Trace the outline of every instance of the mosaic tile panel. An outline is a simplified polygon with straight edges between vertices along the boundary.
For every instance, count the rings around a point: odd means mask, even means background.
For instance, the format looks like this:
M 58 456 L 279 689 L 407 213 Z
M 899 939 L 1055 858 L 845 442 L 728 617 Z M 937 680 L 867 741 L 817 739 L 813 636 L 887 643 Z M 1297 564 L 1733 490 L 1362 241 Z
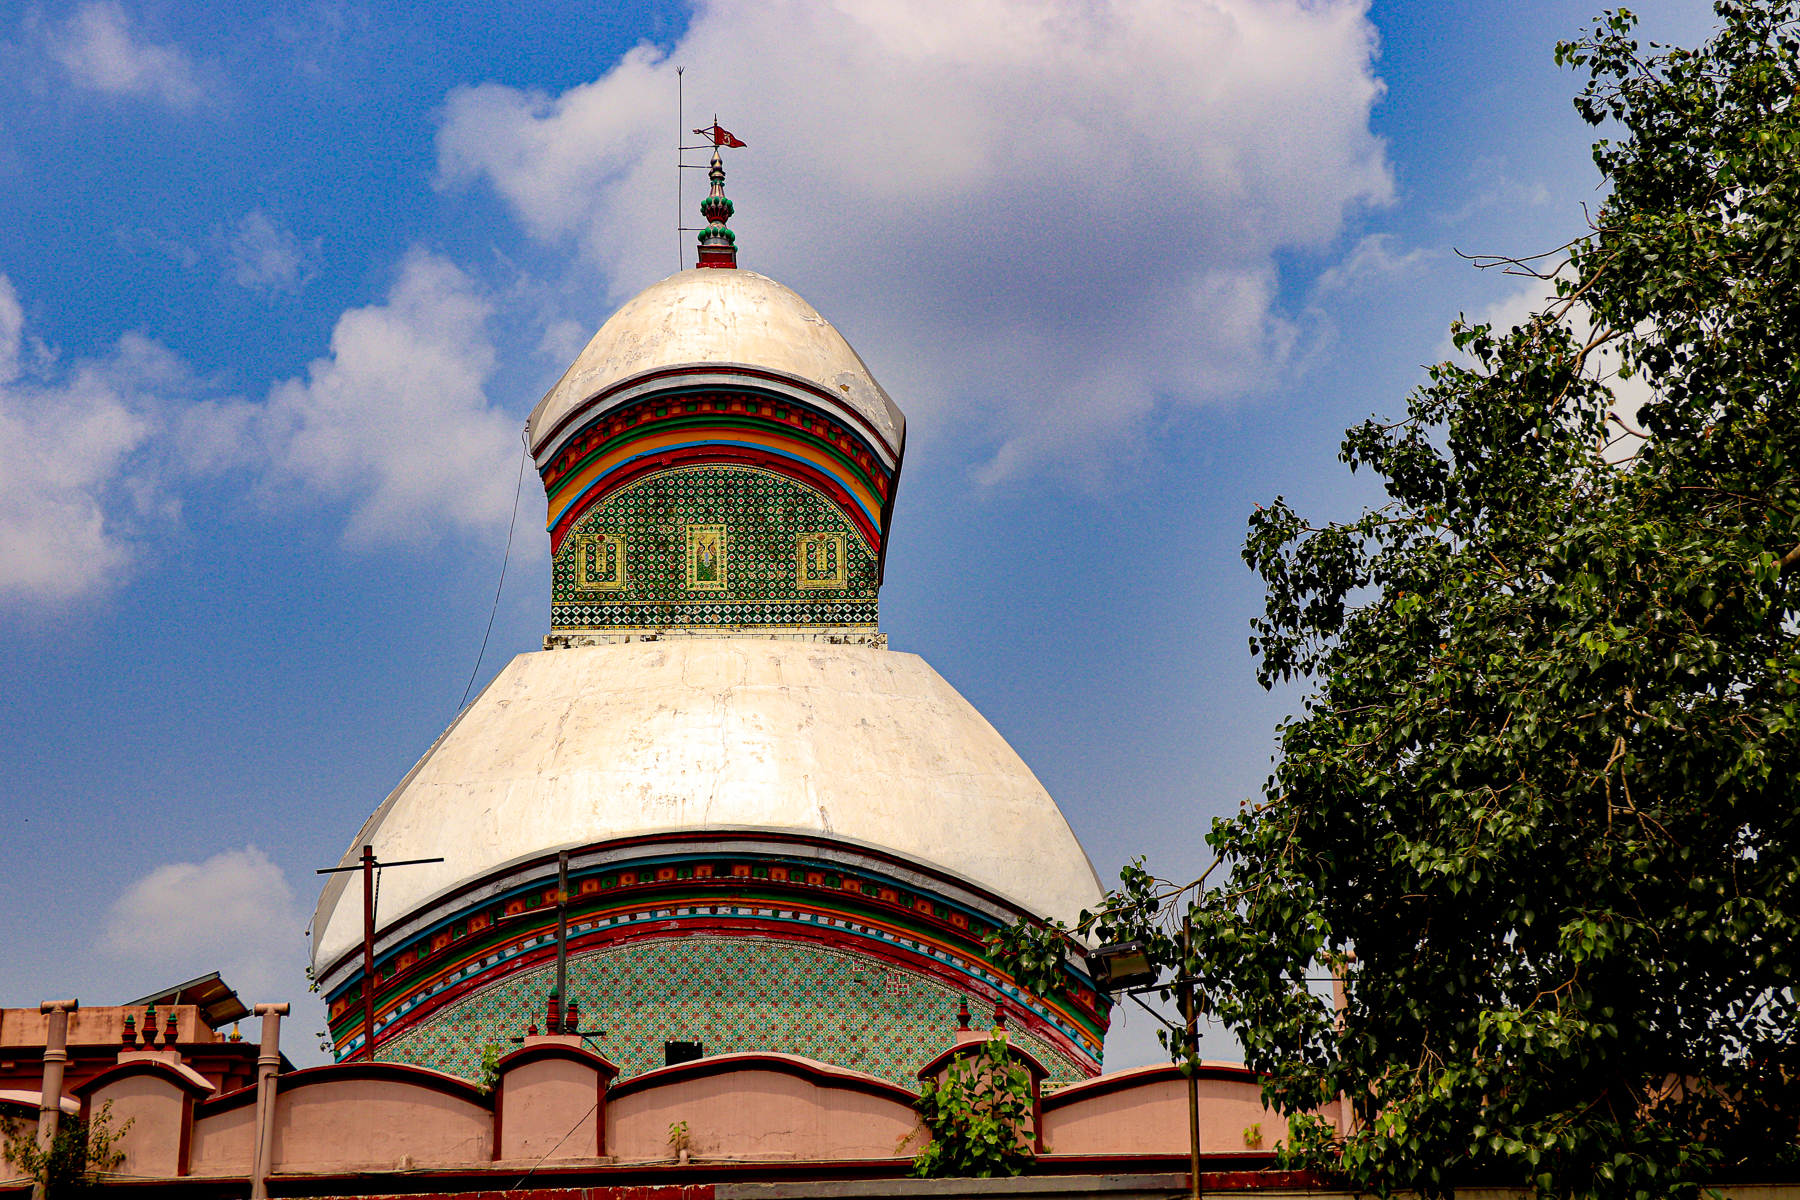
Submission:
M 581 1006 L 582 1028 L 607 1030 L 596 1042 L 627 1078 L 664 1065 L 664 1041 L 700 1041 L 709 1054 L 755 1051 L 790 1053 L 865 1072 L 916 1089 L 916 1071 L 951 1043 L 961 993 L 927 977 L 870 958 L 819 946 L 746 938 L 693 937 L 645 941 L 569 957 L 569 991 Z M 476 1079 L 483 1048 L 491 1040 L 510 1050 L 510 1040 L 544 1019 L 545 997 L 554 984 L 554 966 L 513 975 L 455 1004 L 426 1023 L 379 1047 L 376 1058 L 433 1068 Z M 1086 1076 L 1040 1039 L 1014 1029 L 1014 1040 L 1050 1068 L 1049 1083 L 1066 1084 Z M 973 995 L 968 999 L 977 1029 L 991 1023 L 994 1009 Z
M 848 518 L 826 497 L 799 482 L 760 468 L 709 465 L 667 470 L 626 486 L 599 503 L 573 525 L 554 559 L 551 624 L 554 629 L 697 627 L 712 625 L 797 626 L 877 625 L 877 560 Z M 624 582 L 606 572 L 612 564 L 623 564 Z

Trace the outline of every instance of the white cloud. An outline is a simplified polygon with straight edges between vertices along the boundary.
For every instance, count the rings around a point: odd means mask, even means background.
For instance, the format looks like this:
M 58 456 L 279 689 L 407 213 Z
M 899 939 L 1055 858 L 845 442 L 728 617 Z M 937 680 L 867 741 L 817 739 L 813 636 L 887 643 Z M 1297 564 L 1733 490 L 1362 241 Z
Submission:
M 333 329 L 329 354 L 311 363 L 306 376 L 276 384 L 266 407 L 251 418 L 274 485 L 299 484 L 311 493 L 352 502 L 346 539 L 363 548 L 429 539 L 447 530 L 503 533 L 517 473 L 520 421 L 489 403 L 483 388 L 495 365 L 495 353 L 486 325 L 492 309 L 463 272 L 445 258 L 414 250 L 405 260 L 385 302 L 344 312 Z
M 106 94 L 143 97 L 177 108 L 192 108 L 205 97 L 195 65 L 181 47 L 154 43 L 136 36 L 124 8 L 110 0 L 99 0 L 81 5 L 62 29 L 52 36 L 50 52 L 77 85 Z
M 169 467 L 157 461 L 152 444 L 170 397 L 192 387 L 187 368 L 175 355 L 141 335 L 127 333 L 105 359 L 78 362 L 59 373 L 52 354 L 26 335 L 22 309 L 10 281 L 0 275 L 0 596 L 34 603 L 59 602 L 110 589 L 126 579 L 133 563 L 135 536 L 145 523 L 166 520 L 178 507 L 165 482 Z
M 1406 273 L 1428 257 L 1428 251 L 1416 248 L 1405 251 L 1398 251 L 1398 239 L 1392 234 L 1371 234 L 1360 239 L 1340 261 L 1322 271 L 1312 285 L 1311 297 L 1316 303 L 1341 294 L 1355 294 L 1376 283 Z
M 995 0 L 811 3 L 716 0 L 700 5 L 682 42 L 666 57 L 640 46 L 598 80 L 554 96 L 488 84 L 451 93 L 438 145 L 443 180 L 485 179 L 538 239 L 572 239 L 619 299 L 674 268 L 674 171 L 668 144 L 677 62 L 687 66 L 690 127 L 706 124 L 712 112 L 750 144 L 729 159 L 743 264 L 794 284 L 846 330 L 914 419 L 915 434 L 950 433 L 985 448 L 985 477 L 1002 480 L 1056 461 L 1099 472 L 1165 409 L 1252 393 L 1289 358 L 1297 333 L 1277 308 L 1277 250 L 1330 248 L 1357 206 L 1386 202 L 1392 190 L 1383 148 L 1366 123 L 1381 86 L 1371 73 L 1375 39 L 1361 0 Z M 691 235 L 683 235 L 682 265 L 692 265 Z M 690 171 L 687 207 L 702 193 Z
M 24 312 L 9 278 L 0 275 L 0 384 L 9 384 L 18 377 L 21 369 L 20 359 L 24 349 Z
M 348 502 L 346 541 L 362 549 L 434 539 L 447 532 L 503 535 L 518 474 L 520 421 L 488 402 L 483 388 L 496 363 L 486 325 L 491 308 L 466 275 L 440 256 L 409 253 L 384 302 L 343 312 L 334 328 L 328 355 L 312 362 L 305 376 L 277 383 L 264 405 L 213 395 L 178 356 L 139 333 L 126 333 L 105 357 L 64 365 L 26 330 L 23 307 L 9 280 L 0 274 L 0 599 L 37 605 L 58 605 L 112 591 L 132 576 L 148 536 L 178 523 L 185 487 L 236 472 L 271 497 Z
M 158 866 L 129 886 L 108 910 L 98 941 L 100 952 L 121 965 L 135 967 L 144 992 L 218 970 L 245 1003 L 296 1001 L 307 995 L 305 921 L 282 870 L 254 845 L 221 852 L 201 862 L 178 862 Z
M 233 280 L 246 288 L 296 292 L 316 274 L 321 239 L 303 244 L 293 232 L 272 219 L 260 209 L 253 209 L 233 224 L 224 237 L 226 256 Z
M 1475 159 L 1469 164 L 1468 187 L 1465 203 L 1457 210 L 1439 215 L 1438 222 L 1448 225 L 1461 224 L 1478 212 L 1491 209 L 1510 211 L 1528 208 L 1540 208 L 1550 204 L 1553 198 L 1549 188 L 1539 181 L 1527 183 L 1511 178 L 1507 172 L 1507 164 L 1503 158 L 1484 157 Z
M 179 238 L 165 231 L 144 227 L 134 228 L 120 227 L 113 230 L 113 237 L 123 249 L 134 254 L 149 251 L 159 254 L 187 269 L 193 269 L 200 260 L 200 254 L 195 248 Z

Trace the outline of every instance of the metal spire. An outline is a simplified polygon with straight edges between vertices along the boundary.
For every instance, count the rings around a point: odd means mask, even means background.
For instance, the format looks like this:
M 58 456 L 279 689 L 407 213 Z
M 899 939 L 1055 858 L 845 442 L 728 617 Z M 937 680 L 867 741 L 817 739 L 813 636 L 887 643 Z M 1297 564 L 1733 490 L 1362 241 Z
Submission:
M 719 151 L 715 144 L 709 170 L 710 192 L 701 202 L 700 211 L 709 224 L 700 233 L 697 267 L 706 267 L 736 269 L 735 233 L 726 226 L 734 210 L 734 205 L 724 192 L 725 173 Z

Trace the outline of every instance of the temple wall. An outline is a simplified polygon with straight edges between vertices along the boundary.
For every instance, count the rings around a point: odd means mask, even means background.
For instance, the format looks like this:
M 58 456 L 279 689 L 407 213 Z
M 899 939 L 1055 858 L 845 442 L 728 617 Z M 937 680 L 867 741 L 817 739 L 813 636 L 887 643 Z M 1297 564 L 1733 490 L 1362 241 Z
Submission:
M 546 1159 L 593 1168 L 674 1162 L 681 1146 L 671 1143 L 672 1127 L 685 1125 L 687 1151 L 698 1162 L 893 1162 L 897 1175 L 924 1145 L 910 1089 L 799 1056 L 757 1053 L 708 1057 L 611 1083 L 613 1066 L 572 1038 L 536 1038 L 501 1061 L 497 1086 L 491 1094 L 442 1073 L 383 1063 L 360 1063 L 314 1068 L 277 1077 L 271 1162 L 277 1175 L 444 1170 L 484 1172 Z M 251 1171 L 258 1120 L 254 1087 L 199 1100 L 176 1066 L 156 1065 L 161 1074 L 130 1074 L 124 1063 L 87 1098 L 90 1105 L 114 1100 L 114 1115 L 136 1118 L 122 1140 L 126 1173 L 145 1178 L 246 1177 Z M 1181 1157 L 1187 1153 L 1186 1085 L 1174 1069 L 1157 1067 L 1101 1077 L 1044 1097 L 1045 1136 L 1052 1156 Z M 1280 1123 L 1261 1107 L 1257 1079 L 1241 1067 L 1207 1066 L 1201 1088 L 1203 1148 L 1211 1155 L 1257 1153 L 1244 1145 L 1244 1128 L 1259 1123 L 1271 1148 Z
M 253 1101 L 207 1115 L 197 1115 L 194 1122 L 190 1155 L 190 1174 L 197 1176 L 220 1175 L 244 1175 L 248 1170 L 254 1149 L 256 1109 Z
M 1072 1155 L 1187 1155 L 1191 1146 L 1186 1078 L 1174 1066 L 1158 1065 L 1103 1076 L 1059 1090 L 1044 1099 L 1044 1140 L 1050 1153 Z M 1210 1064 L 1203 1066 L 1199 1083 L 1200 1139 L 1203 1153 L 1213 1154 L 1268 1150 L 1287 1137 L 1286 1119 L 1262 1105 L 1260 1077 L 1236 1065 Z
M 186 1165 L 183 1153 L 188 1134 L 187 1121 L 188 1098 L 182 1089 L 157 1076 L 140 1075 L 129 1077 L 96 1090 L 92 1099 L 92 1112 L 110 1103 L 110 1125 L 116 1131 L 131 1125 L 116 1146 L 125 1156 L 118 1170 L 124 1174 L 164 1176 L 181 1174 Z
M 481 1104 L 433 1085 L 393 1078 L 359 1078 L 347 1068 L 321 1068 L 348 1073 L 281 1092 L 278 1098 L 273 1157 L 273 1170 L 312 1172 L 441 1166 L 485 1162 L 493 1159 L 493 1123 L 491 1111 Z
M 503 1160 L 596 1159 L 602 1154 L 606 1139 L 607 1087 L 612 1077 L 612 1066 L 581 1048 L 576 1037 L 537 1038 L 536 1044 L 501 1062 L 499 1084 L 494 1097 L 496 1157 Z
M 700 1060 L 640 1076 L 609 1102 L 610 1148 L 621 1161 L 667 1159 L 672 1156 L 671 1130 L 684 1123 L 691 1155 L 700 1158 L 808 1160 L 876 1159 L 896 1156 L 898 1143 L 919 1125 L 907 1090 L 817 1063 L 785 1056 L 746 1055 Z

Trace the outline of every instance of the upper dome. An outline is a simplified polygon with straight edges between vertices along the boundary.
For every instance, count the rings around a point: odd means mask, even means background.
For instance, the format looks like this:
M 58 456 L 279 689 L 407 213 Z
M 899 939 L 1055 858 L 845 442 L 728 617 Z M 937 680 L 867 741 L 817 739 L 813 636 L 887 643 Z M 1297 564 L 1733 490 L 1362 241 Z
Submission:
M 689 269 L 670 276 L 640 292 L 609 318 L 566 372 L 531 413 L 527 425 L 532 453 L 542 462 L 559 437 L 579 423 L 567 420 L 597 398 L 605 407 L 613 396 L 632 392 L 631 384 L 684 366 L 739 367 L 786 378 L 849 409 L 877 435 L 889 457 L 897 460 L 904 436 L 904 416 L 841 334 L 798 294 L 763 275 L 743 270 Z
M 874 847 L 957 877 L 1028 912 L 1070 923 L 1103 900 L 1099 879 L 1054 801 L 1000 734 L 919 656 L 867 647 L 757 640 L 693 639 L 527 653 L 512 660 L 368 820 L 343 861 L 351 865 L 365 843 L 385 862 L 440 856 L 446 861 L 389 872 L 382 886 L 381 913 L 410 913 L 508 865 L 562 848 L 673 831 L 754 830 L 799 834 L 854 847 Z M 315 921 L 314 963 L 322 970 L 359 943 L 362 917 L 347 875 L 336 875 L 323 891 Z

